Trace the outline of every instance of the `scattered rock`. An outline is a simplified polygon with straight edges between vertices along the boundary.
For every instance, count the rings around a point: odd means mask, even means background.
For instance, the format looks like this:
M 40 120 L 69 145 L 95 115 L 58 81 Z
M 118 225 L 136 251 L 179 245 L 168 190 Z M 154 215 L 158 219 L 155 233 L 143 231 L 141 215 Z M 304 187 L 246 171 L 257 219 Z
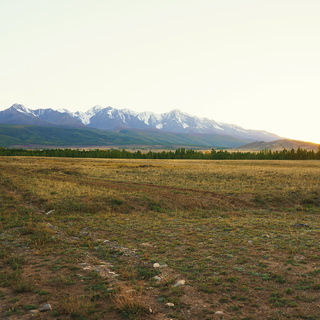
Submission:
M 145 243 L 141 243 L 141 246 L 148 247 L 153 247 L 153 245 L 147 242 Z
M 161 277 L 157 276 L 156 276 L 152 278 L 158 281 L 162 280 L 161 279 Z
M 54 210 L 52 210 L 48 211 L 45 215 L 49 215 L 55 212 L 54 211 Z
M 310 226 L 306 224 L 301 224 L 297 223 L 293 225 L 292 226 L 292 227 L 299 228 L 305 227 L 306 228 L 310 228 Z
M 178 280 L 174 286 L 172 287 L 176 287 L 181 286 L 185 284 L 185 280 Z
M 296 257 L 295 255 L 293 259 L 296 260 L 303 260 L 306 258 L 304 256 L 300 255 L 296 255 Z
M 166 303 L 166 305 L 170 307 L 174 307 L 174 304 L 169 302 L 170 303 Z
M 35 309 L 28 311 L 33 314 L 37 314 L 41 312 L 40 311 Z
M 40 312 L 51 311 L 52 311 L 51 305 L 48 303 L 44 305 L 40 308 L 39 309 Z
M 223 311 L 216 311 L 215 314 L 220 315 L 224 314 Z
M 160 268 L 161 267 L 159 263 L 154 263 L 153 266 L 155 268 Z

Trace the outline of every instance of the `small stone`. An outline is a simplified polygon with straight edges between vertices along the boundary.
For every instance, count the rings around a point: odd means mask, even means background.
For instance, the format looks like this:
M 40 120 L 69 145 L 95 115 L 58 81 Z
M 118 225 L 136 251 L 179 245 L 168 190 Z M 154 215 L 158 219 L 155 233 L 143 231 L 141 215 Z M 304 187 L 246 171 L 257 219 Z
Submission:
M 248 242 L 248 244 L 252 244 L 253 243 L 250 239 Z
M 149 312 L 152 313 L 153 313 L 153 311 L 150 307 L 149 309 Z
M 306 228 L 310 228 L 309 225 L 305 224 L 301 224 L 297 223 L 294 225 L 292 225 L 292 227 L 299 228 L 305 227 Z
M 40 309 L 39 307 L 39 311 L 43 312 L 47 311 L 51 311 L 52 310 L 51 305 L 47 303 L 48 304 L 43 305 Z
M 166 303 L 166 305 L 170 307 L 174 307 L 174 304 L 169 302 L 170 303 Z
M 224 314 L 223 311 L 216 311 L 215 314 L 220 315 Z
M 104 240 L 103 243 L 105 244 L 111 242 L 108 240 Z
M 220 216 L 216 219 L 221 219 L 221 216 Z
M 153 247 L 153 245 L 147 242 L 145 243 L 141 243 L 141 246 L 149 247 Z
M 160 264 L 158 263 L 154 263 L 153 266 L 155 268 L 160 268 Z
M 49 211 L 44 215 L 49 215 L 53 213 L 54 211 L 55 210 L 51 210 Z
M 181 286 L 185 284 L 185 280 L 181 280 L 177 281 L 177 283 L 172 287 L 176 287 Z
M 35 309 L 33 310 L 28 311 L 33 314 L 37 314 L 41 312 L 40 311 Z
M 164 265 L 160 265 L 160 268 L 164 268 L 169 266 L 166 264 L 162 264 Z
M 88 264 L 84 263 L 80 263 L 81 266 L 86 266 Z
M 161 277 L 157 276 L 156 276 L 152 278 L 158 281 L 162 280 L 161 279 Z

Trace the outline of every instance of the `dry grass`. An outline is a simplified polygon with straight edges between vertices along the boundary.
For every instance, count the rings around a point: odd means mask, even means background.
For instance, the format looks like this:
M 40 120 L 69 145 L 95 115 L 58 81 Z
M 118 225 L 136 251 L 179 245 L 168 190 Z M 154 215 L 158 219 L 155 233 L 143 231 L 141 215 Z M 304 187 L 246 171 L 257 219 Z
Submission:
M 73 316 L 74 318 L 80 316 L 81 317 L 87 316 L 89 312 L 93 307 L 94 303 L 92 302 L 93 296 L 92 294 L 87 295 L 83 294 L 83 295 L 70 296 L 64 300 L 60 301 L 61 308 L 67 313 Z
M 142 305 L 142 287 L 137 290 L 130 287 L 120 287 L 117 293 L 113 294 L 111 298 L 116 308 L 121 314 L 130 319 L 139 319 L 136 317 L 150 313 L 150 310 Z
M 18 316 L 27 312 L 28 305 L 40 305 L 48 301 L 54 306 L 54 312 L 39 315 L 44 319 L 56 318 L 117 319 L 121 317 L 144 319 L 152 316 L 134 313 L 147 311 L 150 306 L 168 318 L 189 319 L 214 319 L 214 311 L 223 310 L 225 319 L 319 319 L 320 307 L 318 301 L 320 277 L 319 237 L 320 189 L 320 161 L 227 161 L 76 159 L 7 157 L 0 159 L 0 293 L 0 305 L 8 306 L 3 316 Z M 169 265 L 158 272 L 152 267 L 154 262 Z M 187 286 L 172 287 L 177 279 L 185 279 Z M 165 307 L 168 302 L 175 303 L 173 308 Z M 161 275 L 161 281 L 152 279 L 156 275 Z M 54 213 L 45 215 L 52 208 Z

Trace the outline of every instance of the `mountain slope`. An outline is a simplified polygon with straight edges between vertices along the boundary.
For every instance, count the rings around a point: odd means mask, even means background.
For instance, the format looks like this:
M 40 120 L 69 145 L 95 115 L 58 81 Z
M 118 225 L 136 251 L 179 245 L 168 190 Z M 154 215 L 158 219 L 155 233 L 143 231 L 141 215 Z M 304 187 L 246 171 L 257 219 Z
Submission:
M 114 132 L 95 129 L 62 128 L 52 127 L 27 126 L 17 125 L 8 125 L 0 124 L 0 147 L 28 147 L 63 146 L 67 147 L 102 146 L 127 146 L 131 145 L 142 146 L 154 146 L 170 148 L 174 148 L 177 146 L 191 147 L 222 148 L 231 148 L 236 147 L 248 142 L 248 140 L 240 139 L 225 135 L 202 135 L 180 134 L 161 132 L 146 132 L 138 130 L 135 131 L 122 129 L 120 132 Z
M 22 105 L 18 104 L 14 104 L 13 106 L 3 111 L 0 111 L 0 123 L 7 124 L 29 125 L 48 126 L 55 126 L 78 127 L 82 128 L 86 127 L 82 122 L 77 119 L 71 114 L 67 112 L 56 111 L 52 109 L 42 109 L 32 110 L 27 108 Z
M 46 126 L 85 127 L 113 131 L 117 131 L 124 129 L 151 130 L 161 132 L 181 133 L 190 134 L 204 134 L 227 135 L 243 139 L 256 140 L 273 141 L 281 137 L 265 131 L 253 130 L 245 129 L 236 125 L 218 122 L 206 118 L 202 118 L 184 113 L 176 109 L 166 113 L 158 114 L 150 112 L 137 112 L 126 109 L 118 109 L 110 107 L 105 108 L 98 106 L 93 107 L 86 112 L 77 111 L 73 113 L 65 109 L 63 110 L 41 109 L 35 110 L 28 109 L 21 105 L 15 104 L 10 108 L 0 112 L 0 123 L 15 124 L 21 124 Z
M 258 141 L 247 144 L 241 146 L 236 148 L 237 150 L 254 151 L 259 151 L 267 149 L 268 150 L 276 151 L 280 151 L 284 149 L 291 150 L 291 149 L 295 149 L 295 150 L 299 148 L 307 150 L 318 150 L 319 145 L 313 143 L 295 140 L 285 139 L 273 141 L 270 142 Z

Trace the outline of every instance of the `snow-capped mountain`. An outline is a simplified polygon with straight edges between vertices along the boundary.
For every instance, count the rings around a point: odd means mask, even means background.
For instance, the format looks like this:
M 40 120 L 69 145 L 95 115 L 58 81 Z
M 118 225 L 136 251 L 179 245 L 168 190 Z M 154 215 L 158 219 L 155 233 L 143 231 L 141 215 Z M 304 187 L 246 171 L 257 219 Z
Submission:
M 0 111 L 0 123 L 13 124 L 27 125 L 48 126 L 58 126 L 75 127 L 84 128 L 85 126 L 82 122 L 76 119 L 69 111 L 65 110 L 56 111 L 50 108 L 48 109 L 42 109 L 32 110 L 27 108 L 20 104 L 15 104 L 4 111 Z
M 15 124 L 24 124 L 44 126 L 60 126 L 83 127 L 94 128 L 111 131 L 117 131 L 123 129 L 150 130 L 177 133 L 200 134 L 211 134 L 228 135 L 241 138 L 263 141 L 272 141 L 280 138 L 279 136 L 265 131 L 253 130 L 248 130 L 236 125 L 218 122 L 206 118 L 202 118 L 188 114 L 176 109 L 166 113 L 158 114 L 151 112 L 137 112 L 126 109 L 118 109 L 110 107 L 105 108 L 98 106 L 92 108 L 85 112 L 71 112 L 65 109 L 61 110 L 43 109 L 31 110 L 19 104 L 15 104 L 10 108 L 0 112 L 0 123 Z

